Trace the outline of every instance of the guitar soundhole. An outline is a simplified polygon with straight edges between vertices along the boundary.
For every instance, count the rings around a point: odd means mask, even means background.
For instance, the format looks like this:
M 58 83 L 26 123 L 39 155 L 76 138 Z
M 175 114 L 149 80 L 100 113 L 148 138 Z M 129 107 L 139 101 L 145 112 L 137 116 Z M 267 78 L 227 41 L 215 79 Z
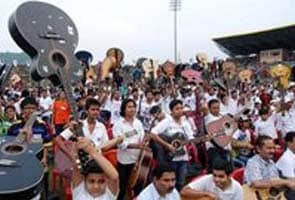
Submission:
M 226 122 L 225 125 L 225 127 L 229 129 L 231 127 L 230 123 Z
M 22 154 L 25 150 L 24 146 L 15 144 L 9 144 L 5 146 L 4 146 L 2 150 L 3 152 L 4 153 L 10 155 L 17 155 Z
M 52 55 L 52 60 L 55 65 L 62 67 L 66 65 L 66 60 L 64 56 L 65 55 L 60 54 L 62 53 L 57 52 Z
M 276 196 L 280 193 L 279 189 L 273 187 L 271 188 L 270 188 L 269 192 L 271 196 Z

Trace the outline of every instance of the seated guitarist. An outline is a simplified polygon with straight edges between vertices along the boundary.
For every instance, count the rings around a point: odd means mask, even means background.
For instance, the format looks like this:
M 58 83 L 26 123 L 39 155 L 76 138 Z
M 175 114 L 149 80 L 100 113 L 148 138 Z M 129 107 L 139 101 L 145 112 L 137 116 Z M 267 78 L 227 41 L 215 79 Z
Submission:
M 175 100 L 177 99 L 171 101 L 169 105 L 171 112 L 171 117 L 168 117 L 158 123 L 152 130 L 150 135 L 153 140 L 163 146 L 169 152 L 175 153 L 176 149 L 173 145 L 161 138 L 159 135 L 162 135 L 163 138 L 173 138 L 176 134 L 180 135 L 182 140 L 194 139 L 193 133 L 190 125 L 187 120 L 183 117 L 183 104 L 181 100 Z M 189 159 L 187 151 L 185 147 L 183 147 L 183 154 L 174 156 L 170 162 L 170 163 L 175 170 L 176 174 L 176 187 L 179 192 L 185 183 L 185 177 L 187 173 L 187 162 Z
M 275 149 L 275 144 L 272 138 L 269 136 L 262 135 L 264 136 L 258 136 L 256 143 L 256 149 L 258 154 L 248 160 L 245 170 L 244 177 L 244 181 L 251 187 L 258 189 L 268 189 L 273 187 L 278 188 L 282 187 L 286 187 L 292 190 L 295 190 L 295 180 L 283 179 L 279 177 L 279 172 L 275 164 L 272 159 L 274 155 Z

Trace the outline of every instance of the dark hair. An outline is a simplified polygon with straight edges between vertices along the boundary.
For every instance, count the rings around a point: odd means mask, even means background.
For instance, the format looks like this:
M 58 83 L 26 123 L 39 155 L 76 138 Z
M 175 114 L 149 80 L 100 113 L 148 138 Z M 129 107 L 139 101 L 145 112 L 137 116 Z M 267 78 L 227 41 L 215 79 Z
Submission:
M 90 107 L 91 106 L 96 106 L 100 107 L 100 103 L 98 102 L 99 101 L 93 98 L 87 98 L 85 104 L 85 108 L 87 111 Z
M 162 177 L 163 173 L 168 172 L 174 172 L 175 174 L 175 171 L 173 167 L 167 163 L 161 163 L 154 169 L 153 173 L 153 177 L 157 178 L 155 179 L 160 179 Z
M 135 105 L 136 108 L 136 102 L 132 99 L 124 99 L 121 104 L 120 111 L 120 116 L 125 117 L 126 107 L 127 109 L 127 105 L 130 101 L 131 102 Z
M 271 140 L 273 139 L 269 136 L 265 135 L 260 135 L 256 140 L 256 146 L 258 146 L 260 148 L 264 145 L 266 140 Z
M 150 112 L 150 114 L 154 115 L 155 114 L 161 112 L 161 109 L 159 105 L 154 105 L 156 106 L 151 107 Z
M 32 104 L 38 106 L 38 104 L 36 100 L 34 99 L 36 98 L 31 97 L 27 97 L 21 101 L 20 106 L 21 109 L 24 109 L 25 106 L 29 104 Z
M 8 109 L 13 109 L 11 110 L 16 111 L 16 108 L 12 105 L 7 105 L 4 110 L 5 113 Z
M 25 91 L 24 89 L 21 93 L 21 97 L 25 97 L 24 98 L 29 96 L 30 94 L 30 92 L 29 91 L 25 89 Z
M 209 108 L 213 105 L 211 104 L 218 103 L 219 103 L 219 100 L 215 99 L 211 99 L 208 103 L 208 108 Z
M 171 111 L 172 111 L 175 106 L 179 104 L 183 105 L 183 102 L 181 100 L 175 99 L 171 101 L 169 105 L 170 112 Z
M 287 133 L 285 137 L 285 141 L 286 143 L 290 142 L 290 143 L 294 140 L 295 136 L 295 131 L 291 131 Z
M 133 88 L 131 92 L 131 93 L 138 92 L 138 88 Z
M 259 115 L 261 116 L 262 115 L 268 114 L 268 109 L 266 107 L 262 107 L 259 111 Z
M 151 93 L 153 96 L 154 94 L 152 90 L 148 88 L 148 89 L 145 90 L 145 95 L 148 95 L 146 94 Z
M 87 165 L 84 171 L 83 170 L 83 175 L 86 176 L 91 173 L 104 173 L 100 166 L 99 166 L 95 160 L 90 160 L 87 164 Z
M 232 173 L 233 171 L 233 167 L 227 160 L 219 158 L 216 159 L 215 158 L 212 166 L 212 170 L 221 170 L 226 171 L 224 172 L 228 175 Z

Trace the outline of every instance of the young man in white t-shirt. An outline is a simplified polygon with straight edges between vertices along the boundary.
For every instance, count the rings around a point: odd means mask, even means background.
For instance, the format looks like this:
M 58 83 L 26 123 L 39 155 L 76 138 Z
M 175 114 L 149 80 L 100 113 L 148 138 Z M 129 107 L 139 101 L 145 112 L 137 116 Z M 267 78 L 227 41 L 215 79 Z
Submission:
M 112 164 L 99 152 L 98 152 L 89 139 L 82 137 L 84 138 L 78 138 L 77 146 L 79 150 L 80 148 L 91 156 L 92 160 L 87 163 L 87 166 L 82 175 L 75 162 L 73 164 L 73 169 L 72 188 L 73 200 L 114 200 L 117 198 L 119 191 L 119 178 L 118 173 Z
M 178 154 L 176 152 L 176 147 L 169 143 L 169 138 L 172 138 L 177 135 L 179 136 L 178 139 L 185 140 L 194 139 L 193 132 L 191 126 L 184 116 L 183 108 L 183 104 L 181 100 L 172 100 L 169 106 L 171 111 L 171 117 L 167 117 L 156 125 L 151 131 L 150 137 L 156 142 L 162 146 L 168 152 L 163 156 L 167 156 L 170 153 L 176 153 L 175 155 L 170 157 L 170 164 L 174 167 L 176 174 L 176 188 L 180 191 L 184 184 L 187 172 L 187 162 L 189 158 L 187 150 L 185 146 L 181 148 L 181 153 Z M 165 159 L 160 159 L 163 160 Z
M 175 188 L 176 178 L 175 172 L 173 168 L 170 165 L 161 163 L 163 164 L 158 165 L 155 169 L 153 173 L 153 180 L 136 198 L 136 200 L 160 200 L 158 199 L 165 200 L 180 200 L 180 196 L 178 192 Z
M 92 98 L 88 98 L 90 99 L 87 99 L 85 104 L 85 108 L 87 112 L 87 117 L 86 119 L 82 121 L 82 128 L 84 136 L 89 139 L 95 144 L 96 148 L 102 148 L 102 151 L 106 151 L 117 144 L 119 144 L 122 140 L 122 138 L 116 138 L 110 141 L 109 141 L 106 129 L 104 125 L 100 122 L 97 119 L 99 115 L 99 103 L 96 99 Z M 76 137 L 74 133 L 71 128 L 66 128 L 60 135 L 56 137 L 56 142 L 61 151 L 67 155 L 72 161 L 76 158 L 72 158 L 72 156 L 66 146 L 67 141 L 75 137 Z
M 182 197 L 185 197 L 191 199 L 196 199 L 200 198 L 205 197 L 216 200 L 243 200 L 243 190 L 240 184 L 229 175 L 232 173 L 232 165 L 225 160 L 219 159 L 213 163 L 212 170 L 213 168 L 212 174 L 205 175 L 193 181 L 183 188 L 181 192 Z

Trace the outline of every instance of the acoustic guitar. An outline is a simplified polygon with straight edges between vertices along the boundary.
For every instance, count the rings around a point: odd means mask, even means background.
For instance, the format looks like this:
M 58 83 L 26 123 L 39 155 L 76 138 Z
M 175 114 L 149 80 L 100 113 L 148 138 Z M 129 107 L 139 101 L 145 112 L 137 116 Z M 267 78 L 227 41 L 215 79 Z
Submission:
M 225 147 L 227 145 L 231 142 L 233 133 L 237 130 L 238 126 L 236 122 L 236 119 L 242 115 L 245 112 L 250 109 L 251 109 L 251 102 L 247 102 L 244 108 L 238 113 L 233 116 L 225 115 L 223 116 L 219 119 L 211 122 L 206 125 L 206 130 L 208 134 L 209 135 L 213 136 L 215 135 L 223 132 L 225 134 L 218 136 L 214 137 L 213 140 L 217 145 L 221 147 Z
M 178 132 L 176 133 L 172 136 L 167 136 L 162 134 L 158 135 L 164 140 L 174 146 L 176 150 L 175 152 L 169 152 L 165 155 L 168 160 L 172 160 L 175 156 L 180 156 L 185 154 L 184 146 L 187 144 L 192 143 L 196 144 L 208 141 L 214 138 L 214 137 L 218 137 L 225 134 L 224 133 L 223 131 L 219 132 L 220 133 L 215 132 L 214 135 L 205 135 L 194 138 L 189 140 L 185 140 L 183 133 Z
M 43 168 L 40 162 L 37 157 L 37 154 L 41 152 L 43 148 L 42 138 L 35 138 L 30 136 L 23 133 L 19 133 L 17 137 L 10 136 L 0 137 L 0 172 L 1 176 L 0 187 L 0 199 L 14 200 L 18 200 L 26 198 L 31 199 L 39 194 L 43 191 Z M 34 123 L 38 116 L 40 116 L 40 112 L 36 112 L 31 114 L 30 118 L 27 121 L 24 126 L 25 129 L 31 130 Z
M 284 192 L 279 189 L 275 188 L 265 189 L 258 189 L 252 188 L 247 185 L 243 185 L 244 199 L 246 200 L 250 199 L 248 200 L 286 200 L 285 195 L 284 197 Z
M 78 44 L 78 32 L 71 18 L 60 9 L 52 5 L 41 2 L 27 2 L 19 6 L 16 12 L 9 18 L 9 29 L 13 38 L 20 48 L 21 48 L 32 58 L 32 63 L 31 76 L 36 82 L 46 78 L 50 80 L 53 85 L 62 87 L 70 106 L 71 112 L 75 121 L 79 119 L 75 100 L 74 100 L 71 87 L 73 83 L 81 81 L 83 77 L 83 70 L 73 53 Z M 88 158 L 88 154 L 81 150 L 78 153 L 80 162 L 78 166 L 81 170 L 83 172 L 87 166 Z M 75 129 L 75 136 L 84 136 L 81 125 L 78 125 Z

